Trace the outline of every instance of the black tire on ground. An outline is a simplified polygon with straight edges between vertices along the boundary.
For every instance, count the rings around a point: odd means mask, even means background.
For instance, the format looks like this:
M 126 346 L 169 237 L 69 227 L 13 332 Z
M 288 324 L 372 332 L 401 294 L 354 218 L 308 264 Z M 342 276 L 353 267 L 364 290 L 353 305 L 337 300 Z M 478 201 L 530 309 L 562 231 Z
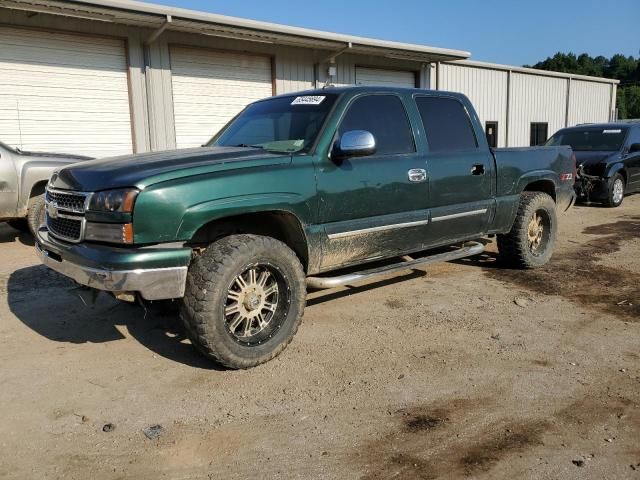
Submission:
M 44 194 L 42 194 L 31 197 L 28 204 L 28 212 L 27 219 L 30 232 L 35 236 L 38 229 L 40 225 L 44 223 L 45 219 L 45 205 Z
M 301 322 L 306 300 L 306 287 L 304 270 L 295 253 L 283 243 L 270 237 L 242 234 L 225 237 L 211 244 L 204 253 L 195 259 L 189 267 L 185 295 L 181 305 L 180 314 L 192 343 L 204 355 L 229 368 L 238 369 L 250 368 L 271 360 L 284 350 L 295 334 Z
M 611 177 L 608 183 L 607 189 L 607 197 L 604 203 L 607 207 L 614 208 L 620 206 L 622 203 L 624 198 L 625 182 L 624 177 L 620 173 L 616 173 L 613 177 Z
M 555 243 L 557 231 L 557 225 L 556 206 L 554 201 L 548 194 L 540 192 L 522 192 L 520 202 L 514 223 L 509 233 L 497 235 L 497 241 L 500 258 L 507 264 L 520 268 L 534 268 L 542 266 L 548 262 L 552 255 Z
M 13 228 L 21 232 L 26 232 L 30 231 L 29 224 L 26 218 L 18 218 L 16 219 L 9 220 L 8 219 L 7 224 Z

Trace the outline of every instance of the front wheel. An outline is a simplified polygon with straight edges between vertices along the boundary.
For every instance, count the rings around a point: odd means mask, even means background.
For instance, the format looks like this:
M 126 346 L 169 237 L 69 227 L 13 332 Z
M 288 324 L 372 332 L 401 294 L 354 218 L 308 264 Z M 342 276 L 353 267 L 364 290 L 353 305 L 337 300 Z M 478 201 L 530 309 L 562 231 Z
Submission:
M 29 229 L 34 236 L 35 237 L 39 227 L 45 222 L 45 203 L 44 194 L 42 194 L 31 197 L 28 204 L 28 213 L 27 220 Z
M 534 268 L 542 266 L 548 262 L 552 255 L 555 243 L 557 230 L 556 204 L 548 194 L 540 192 L 523 192 L 521 198 L 515 221 L 509 233 L 497 235 L 498 248 L 501 259 L 507 263 L 520 268 Z
M 607 198 L 605 204 L 609 207 L 614 208 L 619 206 L 622 204 L 624 197 L 625 184 L 624 177 L 620 173 L 616 173 L 610 180 L 608 184 L 608 191 Z
M 243 234 L 228 236 L 210 245 L 189 267 L 186 289 L 180 312 L 188 334 L 194 346 L 206 356 L 229 368 L 240 369 L 250 368 L 270 360 L 283 351 L 293 338 L 302 319 L 306 298 L 305 274 L 295 253 L 283 243 L 270 237 Z

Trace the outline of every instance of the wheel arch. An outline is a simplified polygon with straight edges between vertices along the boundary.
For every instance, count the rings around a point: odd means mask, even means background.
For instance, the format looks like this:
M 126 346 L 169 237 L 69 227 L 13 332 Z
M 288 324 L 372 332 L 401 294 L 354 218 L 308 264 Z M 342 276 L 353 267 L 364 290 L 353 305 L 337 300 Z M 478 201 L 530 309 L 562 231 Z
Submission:
M 296 253 L 306 272 L 309 267 L 309 242 L 302 223 L 296 215 L 286 210 L 267 210 L 263 211 L 231 215 L 212 220 L 199 227 L 188 242 L 195 246 L 209 244 L 224 237 L 235 234 L 251 234 L 268 236 L 283 242 Z
M 557 194 L 556 185 L 551 179 L 546 178 L 542 179 L 532 180 L 525 185 L 522 191 L 525 192 L 540 192 L 548 194 L 556 203 L 557 199 Z
M 624 179 L 626 186 L 628 183 L 628 175 L 624 163 L 615 163 L 608 167 L 604 178 L 608 179 L 612 178 L 615 174 L 619 173 Z

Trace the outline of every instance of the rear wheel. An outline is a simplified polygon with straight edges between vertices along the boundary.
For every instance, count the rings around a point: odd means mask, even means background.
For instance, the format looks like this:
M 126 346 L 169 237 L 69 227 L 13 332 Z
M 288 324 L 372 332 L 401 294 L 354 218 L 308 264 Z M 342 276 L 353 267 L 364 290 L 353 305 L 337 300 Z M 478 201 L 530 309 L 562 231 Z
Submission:
M 608 195 L 605 204 L 609 207 L 614 208 L 620 206 L 622 203 L 624 198 L 625 184 L 624 178 L 621 174 L 617 173 L 610 179 L 608 186 Z
M 498 246 L 500 257 L 507 263 L 520 268 L 534 268 L 542 266 L 548 262 L 552 255 L 556 237 L 557 227 L 556 206 L 554 201 L 548 194 L 540 192 L 523 192 L 515 221 L 509 233 L 498 235 Z
M 206 356 L 230 368 L 239 369 L 254 367 L 275 357 L 289 344 L 296 332 L 301 321 L 305 304 L 306 292 L 304 271 L 295 253 L 283 243 L 270 237 L 251 235 L 231 235 L 211 244 L 204 253 L 193 262 L 189 269 L 186 290 L 181 309 L 181 316 L 194 346 Z
M 35 236 L 38 229 L 45 221 L 45 205 L 44 194 L 40 194 L 30 198 L 28 206 L 28 211 L 27 220 L 29 229 L 34 236 Z

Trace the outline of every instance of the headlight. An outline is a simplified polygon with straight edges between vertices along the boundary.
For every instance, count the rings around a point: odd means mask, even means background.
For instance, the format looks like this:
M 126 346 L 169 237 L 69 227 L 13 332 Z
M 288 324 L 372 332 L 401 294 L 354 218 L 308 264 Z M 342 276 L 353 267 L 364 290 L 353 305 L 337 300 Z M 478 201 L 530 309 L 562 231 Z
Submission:
M 92 195 L 89 205 L 89 211 L 104 212 L 108 212 L 131 213 L 137 196 L 140 192 L 136 189 L 117 189 L 97 192 Z

